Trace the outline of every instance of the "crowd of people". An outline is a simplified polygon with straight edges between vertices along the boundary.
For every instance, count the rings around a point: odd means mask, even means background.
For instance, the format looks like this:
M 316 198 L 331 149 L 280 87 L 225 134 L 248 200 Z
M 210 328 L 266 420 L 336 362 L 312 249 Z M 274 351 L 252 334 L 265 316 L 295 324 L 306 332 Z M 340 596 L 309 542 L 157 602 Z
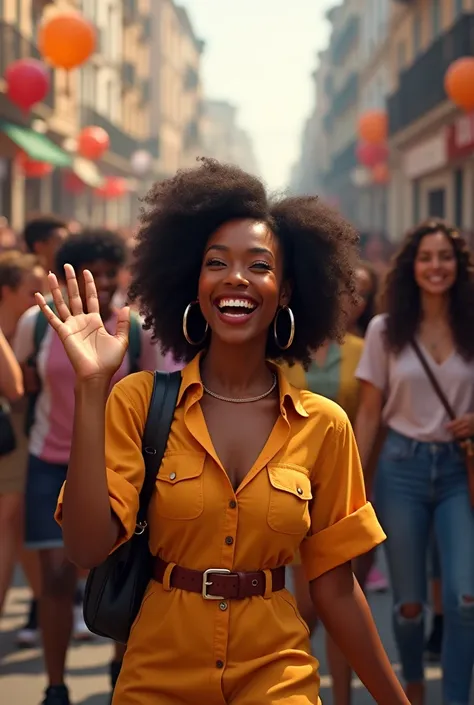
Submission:
M 362 253 L 353 227 L 315 197 L 269 200 L 258 178 L 208 160 L 151 190 L 138 232 L 132 240 L 105 228 L 74 227 L 51 214 L 29 218 L 20 242 L 0 255 L 0 387 L 5 417 L 15 430 L 16 448 L 0 457 L 0 610 L 4 602 L 16 563 L 20 562 L 32 593 L 29 620 L 17 635 L 20 647 L 42 642 L 48 683 L 43 705 L 69 705 L 64 665 L 70 640 L 93 638 L 82 620 L 83 590 L 88 571 L 133 534 L 143 467 L 141 439 L 151 392 L 151 370 L 182 370 L 182 386 L 150 516 L 150 545 L 158 565 L 126 647 L 116 643 L 109 667 L 116 705 L 167 703 L 318 703 L 318 681 L 309 638 L 320 622 L 325 627 L 334 705 L 350 705 L 353 669 L 378 703 L 425 705 L 424 660 L 441 660 L 445 705 L 468 705 L 474 659 L 474 520 L 462 443 L 474 435 L 474 262 L 461 233 L 442 220 L 430 219 L 407 233 L 389 262 L 384 237 L 362 238 Z M 239 575 L 262 570 L 264 589 L 246 600 L 222 598 L 214 603 L 175 587 L 173 573 L 204 571 L 213 565 Z M 362 591 L 388 588 L 376 562 L 380 543 L 385 549 L 393 598 L 393 627 L 406 689 L 401 690 L 377 636 Z M 455 413 L 450 418 L 426 369 L 426 364 Z M 276 584 L 284 565 L 292 595 Z M 90 326 L 103 337 L 101 349 L 90 334 Z

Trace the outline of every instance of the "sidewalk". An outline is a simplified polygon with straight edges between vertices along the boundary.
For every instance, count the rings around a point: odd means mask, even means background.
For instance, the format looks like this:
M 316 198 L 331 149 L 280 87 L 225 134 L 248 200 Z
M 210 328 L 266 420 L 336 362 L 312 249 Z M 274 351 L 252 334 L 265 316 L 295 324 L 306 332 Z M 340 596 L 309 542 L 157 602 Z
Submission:
M 2 705 L 39 705 L 45 684 L 41 654 L 40 649 L 18 650 L 14 643 L 15 630 L 24 622 L 28 598 L 28 590 L 22 586 L 11 589 L 6 607 L 5 616 L 0 625 L 0 684 Z M 106 641 L 98 640 L 87 644 L 73 644 L 70 650 L 68 667 L 69 675 L 68 680 L 74 705 L 108 705 L 109 699 L 108 664 L 112 654 L 112 645 Z M 382 638 L 392 660 L 396 662 L 390 622 L 391 607 L 389 594 L 371 596 L 371 604 Z M 324 654 L 324 636 L 319 629 L 314 641 L 314 650 L 321 662 L 322 698 L 324 705 L 332 705 L 332 701 Z M 440 686 L 440 668 L 430 666 L 427 670 L 428 688 L 427 705 L 441 705 Z M 375 703 L 356 679 L 353 705 L 370 705 Z

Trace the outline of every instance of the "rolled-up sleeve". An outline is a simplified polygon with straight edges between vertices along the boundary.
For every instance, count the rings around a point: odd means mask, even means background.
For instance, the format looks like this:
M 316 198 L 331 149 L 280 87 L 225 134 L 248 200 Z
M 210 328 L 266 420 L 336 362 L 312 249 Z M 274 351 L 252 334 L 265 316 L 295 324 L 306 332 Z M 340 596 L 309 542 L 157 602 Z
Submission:
M 111 509 L 120 523 L 120 532 L 113 550 L 130 539 L 135 531 L 139 502 L 139 494 L 143 484 L 145 471 L 142 450 L 142 440 L 152 385 L 152 374 L 144 372 L 129 376 L 114 386 L 107 401 L 105 425 L 105 453 L 108 490 Z M 55 517 L 58 522 L 62 522 L 63 486 L 58 501 Z
M 373 508 L 366 498 L 363 476 L 358 451 L 350 422 L 345 414 L 341 414 L 341 418 L 334 422 L 327 430 L 316 465 L 312 472 L 312 485 L 311 526 L 310 533 L 300 546 L 301 559 L 308 580 L 313 580 L 325 573 L 369 551 L 386 539 L 385 535 L 377 519 Z

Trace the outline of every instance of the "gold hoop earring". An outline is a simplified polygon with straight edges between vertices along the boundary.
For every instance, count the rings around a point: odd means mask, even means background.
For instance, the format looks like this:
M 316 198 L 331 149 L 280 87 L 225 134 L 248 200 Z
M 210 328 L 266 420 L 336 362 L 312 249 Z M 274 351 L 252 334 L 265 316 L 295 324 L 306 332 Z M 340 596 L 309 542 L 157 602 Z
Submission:
M 274 319 L 273 328 L 274 339 L 277 346 L 282 350 L 286 350 L 290 348 L 294 340 L 295 334 L 295 321 L 293 312 L 289 306 L 281 306 L 277 312 Z M 290 321 L 290 333 L 289 338 L 286 344 L 284 345 L 281 344 L 278 338 L 277 327 L 278 319 L 282 311 L 284 311 L 288 314 Z
M 186 340 L 189 344 L 193 346 L 198 346 L 205 342 L 209 327 L 207 321 L 206 323 L 204 333 L 202 337 L 199 341 L 193 341 L 188 333 L 188 317 L 192 307 L 193 306 L 200 303 L 196 300 L 188 304 L 184 312 L 183 317 L 183 322 L 182 326 L 183 334 Z

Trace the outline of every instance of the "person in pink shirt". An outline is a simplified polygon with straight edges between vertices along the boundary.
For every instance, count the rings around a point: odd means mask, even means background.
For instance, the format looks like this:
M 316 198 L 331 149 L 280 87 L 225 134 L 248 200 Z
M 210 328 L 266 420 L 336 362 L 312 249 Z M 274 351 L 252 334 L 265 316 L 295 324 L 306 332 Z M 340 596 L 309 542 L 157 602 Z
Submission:
M 54 512 L 60 489 L 65 479 L 70 452 L 73 427 L 75 374 L 57 334 L 48 326 L 35 355 L 35 331 L 40 313 L 36 306 L 26 312 L 19 322 L 14 347 L 19 362 L 24 364 L 33 359 L 39 382 L 39 393 L 36 400 L 29 436 L 29 458 L 26 493 L 26 546 L 39 551 L 41 567 L 42 593 L 40 600 L 40 625 L 49 684 L 45 694 L 44 705 L 68 705 L 69 701 L 64 681 L 65 659 L 71 635 L 74 599 L 78 576 L 76 567 L 68 561 L 64 550 L 61 530 L 54 520 Z M 118 234 L 104 229 L 94 229 L 71 235 L 57 251 L 55 272 L 62 273 L 66 262 L 72 263 L 76 271 L 90 270 L 96 282 L 100 309 L 107 330 L 114 332 L 118 314 L 112 303 L 117 288 L 119 272 L 125 261 L 126 252 L 123 240 Z M 140 317 L 134 315 L 135 335 L 131 334 L 129 352 L 112 381 L 112 385 L 130 373 L 142 370 L 161 370 L 176 369 L 173 360 L 162 355 L 160 347 L 142 327 Z M 80 294 L 85 301 L 85 294 L 81 289 Z

